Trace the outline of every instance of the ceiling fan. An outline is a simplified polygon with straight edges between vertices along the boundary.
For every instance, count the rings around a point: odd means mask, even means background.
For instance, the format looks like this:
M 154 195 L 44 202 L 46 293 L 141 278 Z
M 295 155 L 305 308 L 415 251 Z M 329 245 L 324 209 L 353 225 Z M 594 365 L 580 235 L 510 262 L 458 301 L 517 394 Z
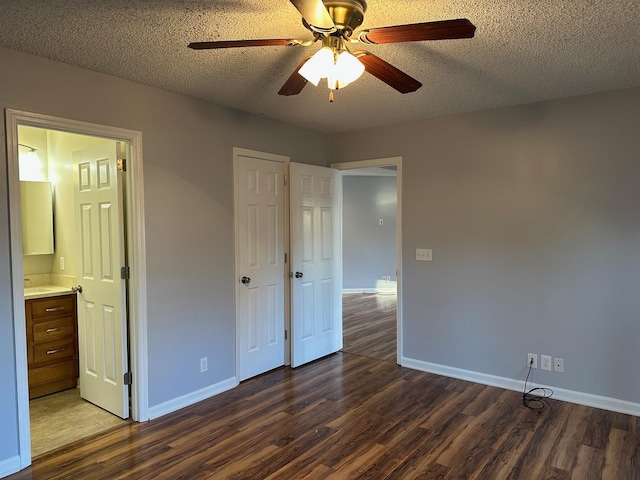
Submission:
M 306 58 L 301 62 L 277 94 L 287 96 L 299 94 L 309 81 L 316 86 L 321 78 L 326 78 L 330 92 L 329 100 L 333 102 L 333 91 L 344 87 L 358 78 L 365 71 L 402 93 L 414 92 L 422 86 L 420 82 L 377 56 L 365 50 L 350 51 L 347 46 L 352 43 L 371 44 L 382 44 L 434 40 L 473 38 L 476 27 L 467 19 L 445 20 L 367 29 L 361 30 L 354 35 L 354 31 L 362 24 L 367 6 L 365 0 L 290 0 L 302 16 L 303 25 L 312 32 L 313 38 L 309 40 L 287 39 L 265 39 L 193 42 L 187 46 L 195 50 L 247 47 L 278 46 L 309 46 L 318 41 L 322 41 L 322 48 L 313 55 Z

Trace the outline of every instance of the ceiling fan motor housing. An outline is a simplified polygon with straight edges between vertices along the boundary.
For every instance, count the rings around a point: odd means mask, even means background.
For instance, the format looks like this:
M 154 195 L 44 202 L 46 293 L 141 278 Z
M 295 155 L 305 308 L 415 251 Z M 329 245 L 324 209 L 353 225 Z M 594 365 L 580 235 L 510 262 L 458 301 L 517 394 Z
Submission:
M 365 13 L 367 6 L 365 0 L 322 0 L 338 31 L 337 34 L 348 38 L 352 35 L 353 31 L 363 23 Z M 313 27 L 308 24 L 303 17 L 303 23 L 306 28 L 313 31 Z

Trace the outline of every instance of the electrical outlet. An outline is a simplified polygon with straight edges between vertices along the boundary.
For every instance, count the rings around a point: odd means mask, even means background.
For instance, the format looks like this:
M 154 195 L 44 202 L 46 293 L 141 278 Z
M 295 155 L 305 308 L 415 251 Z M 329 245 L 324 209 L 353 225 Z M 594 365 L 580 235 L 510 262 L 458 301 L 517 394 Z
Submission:
M 430 249 L 416 249 L 416 260 L 427 261 L 432 261 L 432 250 Z
M 200 372 L 202 373 L 207 371 L 208 369 L 208 357 L 204 357 L 200 359 Z
M 533 368 L 537 368 L 537 354 L 528 353 L 527 356 L 527 367 L 530 366 Z
M 60 258 L 59 256 L 59 269 L 62 271 L 66 270 L 65 269 L 65 257 L 61 256 Z
M 554 371 L 557 372 L 562 373 L 564 370 L 564 362 L 562 358 L 555 357 L 554 360 Z
M 551 371 L 552 365 L 552 361 L 551 356 L 547 355 L 541 355 L 540 360 L 541 358 L 541 369 Z

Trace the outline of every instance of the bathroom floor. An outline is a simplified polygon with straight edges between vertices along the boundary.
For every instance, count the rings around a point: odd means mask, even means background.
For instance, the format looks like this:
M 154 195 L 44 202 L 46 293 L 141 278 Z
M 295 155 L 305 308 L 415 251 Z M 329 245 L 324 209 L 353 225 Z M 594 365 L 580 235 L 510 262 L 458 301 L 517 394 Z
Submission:
M 77 440 L 105 431 L 128 422 L 80 398 L 80 390 L 76 388 L 63 391 L 30 400 L 31 440 L 33 458 Z

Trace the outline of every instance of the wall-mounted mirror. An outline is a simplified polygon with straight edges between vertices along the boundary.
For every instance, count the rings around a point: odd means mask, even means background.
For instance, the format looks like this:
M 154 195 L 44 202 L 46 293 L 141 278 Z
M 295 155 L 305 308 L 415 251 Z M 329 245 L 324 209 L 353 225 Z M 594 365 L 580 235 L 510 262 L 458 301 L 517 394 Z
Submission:
M 53 215 L 53 205 L 52 186 L 50 182 L 21 181 L 20 186 L 21 211 L 22 215 L 22 237 L 23 255 L 33 255 L 54 254 Z

